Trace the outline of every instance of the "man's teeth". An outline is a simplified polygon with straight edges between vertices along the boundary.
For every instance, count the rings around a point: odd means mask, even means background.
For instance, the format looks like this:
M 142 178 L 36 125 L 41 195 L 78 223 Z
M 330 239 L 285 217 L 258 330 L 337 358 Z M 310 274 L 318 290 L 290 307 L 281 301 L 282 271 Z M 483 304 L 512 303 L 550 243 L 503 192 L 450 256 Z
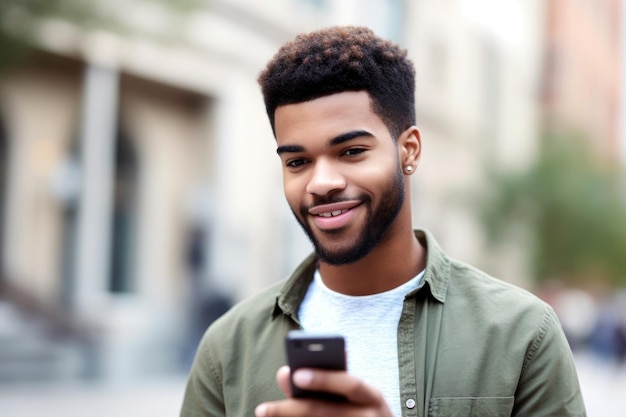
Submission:
M 321 213 L 317 216 L 324 217 L 332 217 L 337 216 L 348 211 L 347 209 L 343 210 L 338 210 L 330 212 Z

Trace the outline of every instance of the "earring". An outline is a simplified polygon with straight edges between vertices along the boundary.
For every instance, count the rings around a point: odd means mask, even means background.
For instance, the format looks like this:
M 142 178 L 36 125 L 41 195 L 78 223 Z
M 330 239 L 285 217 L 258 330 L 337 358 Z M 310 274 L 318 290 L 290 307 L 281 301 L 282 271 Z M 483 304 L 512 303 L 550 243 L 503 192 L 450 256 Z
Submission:
M 411 173 L 413 169 L 413 167 L 411 166 L 407 166 L 405 169 L 405 170 L 407 173 Z

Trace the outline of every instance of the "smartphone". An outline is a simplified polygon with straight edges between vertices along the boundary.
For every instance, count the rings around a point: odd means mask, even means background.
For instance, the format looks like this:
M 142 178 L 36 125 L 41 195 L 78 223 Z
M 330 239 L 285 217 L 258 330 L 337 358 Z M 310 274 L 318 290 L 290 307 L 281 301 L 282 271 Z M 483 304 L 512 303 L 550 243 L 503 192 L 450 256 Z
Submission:
M 288 364 L 290 367 L 292 375 L 298 368 L 314 368 L 332 370 L 346 370 L 345 340 L 343 336 L 334 334 L 309 333 L 301 330 L 295 330 L 289 332 L 286 338 L 286 349 Z M 292 393 L 295 398 L 310 398 L 321 399 L 329 401 L 346 401 L 345 397 L 337 394 L 324 392 L 303 390 L 294 385 L 292 379 L 291 384 Z

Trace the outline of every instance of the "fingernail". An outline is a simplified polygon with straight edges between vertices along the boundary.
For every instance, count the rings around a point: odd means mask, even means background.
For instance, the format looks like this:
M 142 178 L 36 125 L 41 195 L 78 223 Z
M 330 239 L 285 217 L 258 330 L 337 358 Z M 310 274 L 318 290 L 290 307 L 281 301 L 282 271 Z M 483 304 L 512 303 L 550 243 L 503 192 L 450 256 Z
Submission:
M 295 384 L 301 387 L 304 387 L 309 386 L 313 379 L 313 375 L 312 371 L 306 370 L 297 370 L 293 377 Z
M 264 404 L 259 404 L 255 409 L 255 416 L 258 417 L 265 417 L 267 413 L 267 406 Z

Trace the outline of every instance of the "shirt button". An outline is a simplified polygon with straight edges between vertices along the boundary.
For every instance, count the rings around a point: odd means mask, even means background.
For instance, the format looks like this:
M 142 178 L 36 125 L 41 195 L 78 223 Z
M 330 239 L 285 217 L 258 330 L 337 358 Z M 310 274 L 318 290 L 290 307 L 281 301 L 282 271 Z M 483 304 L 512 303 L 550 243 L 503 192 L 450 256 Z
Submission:
M 416 405 L 416 401 L 413 399 L 408 399 L 405 404 L 408 409 L 413 409 Z

